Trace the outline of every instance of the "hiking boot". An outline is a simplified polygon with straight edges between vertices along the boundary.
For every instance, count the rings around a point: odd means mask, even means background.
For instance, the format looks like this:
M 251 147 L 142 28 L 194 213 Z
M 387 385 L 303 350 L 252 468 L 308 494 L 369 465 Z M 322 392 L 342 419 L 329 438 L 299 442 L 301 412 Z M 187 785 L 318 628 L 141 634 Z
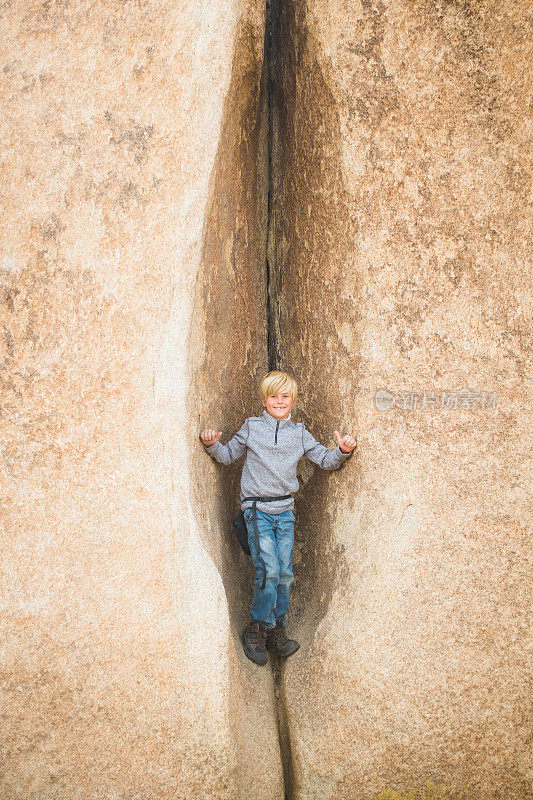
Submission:
M 261 623 L 257 622 L 250 622 L 244 633 L 244 651 L 246 656 L 255 663 L 262 665 L 267 664 L 268 660 L 266 652 L 266 639 L 269 628 Z
M 276 650 L 279 655 L 286 656 L 290 656 L 299 649 L 300 645 L 296 640 L 287 638 L 285 631 L 285 626 L 278 620 L 275 627 L 268 632 L 266 642 L 266 648 Z

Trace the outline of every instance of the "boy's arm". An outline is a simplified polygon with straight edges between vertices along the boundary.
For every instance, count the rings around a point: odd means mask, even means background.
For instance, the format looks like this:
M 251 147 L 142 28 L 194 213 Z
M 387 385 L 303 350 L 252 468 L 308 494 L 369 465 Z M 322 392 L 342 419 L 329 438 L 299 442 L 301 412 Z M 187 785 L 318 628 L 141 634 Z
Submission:
M 208 447 L 202 443 L 205 451 L 217 461 L 223 464 L 229 465 L 244 454 L 246 450 L 246 441 L 248 437 L 248 420 L 246 420 L 238 431 L 230 440 L 227 445 L 223 445 L 218 441 Z
M 304 426 L 303 429 L 303 438 L 304 454 L 306 458 L 315 463 L 323 469 L 328 470 L 334 470 L 341 466 L 350 456 L 354 452 L 344 453 L 338 446 L 332 451 L 321 444 L 310 434 Z

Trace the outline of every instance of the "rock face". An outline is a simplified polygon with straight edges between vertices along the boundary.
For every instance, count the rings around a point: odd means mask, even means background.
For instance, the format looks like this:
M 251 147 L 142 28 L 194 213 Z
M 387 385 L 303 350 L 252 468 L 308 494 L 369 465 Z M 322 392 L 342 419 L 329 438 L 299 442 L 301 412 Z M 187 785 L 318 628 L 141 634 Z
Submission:
M 524 648 L 527 603 L 526 558 L 527 481 L 526 326 L 530 321 L 529 285 L 525 270 L 526 198 L 529 182 L 527 102 L 530 31 L 525 3 L 308 1 L 281 5 L 276 29 L 281 57 L 275 116 L 273 266 L 283 285 L 278 330 L 280 365 L 298 378 L 302 398 L 294 415 L 332 448 L 334 428 L 359 434 L 359 452 L 337 473 L 302 468 L 303 488 L 296 500 L 297 536 L 293 612 L 302 649 L 286 663 L 283 680 L 292 751 L 291 797 L 297 800 L 352 800 L 369 797 L 385 787 L 421 787 L 428 781 L 444 783 L 454 792 L 470 786 L 474 798 L 524 798 L 527 794 L 525 709 L 528 671 Z M 378 388 L 394 396 L 395 406 L 376 408 L 374 397 Z
M 217 546 L 224 526 L 207 526 L 207 512 L 193 502 L 200 471 L 204 485 L 211 465 L 191 428 L 200 404 L 221 396 L 241 365 L 205 397 L 195 397 L 191 335 L 198 276 L 215 289 L 209 305 L 219 309 L 226 275 L 206 274 L 217 203 L 231 203 L 239 215 L 225 227 L 249 284 L 263 285 L 260 218 L 249 199 L 264 206 L 254 175 L 261 158 L 260 96 L 264 33 L 264 4 L 255 0 L 176 3 L 150 2 L 76 2 L 18 2 L 2 9 L 2 140 L 3 144 L 2 293 L 4 378 L 2 384 L 2 703 L 0 795 L 4 800 L 95 798 L 134 800 L 178 798 L 248 798 L 251 781 L 257 798 L 282 798 L 283 784 L 270 671 L 260 675 L 235 645 Z M 265 369 L 266 347 L 235 336 L 231 360 Z M 254 725 L 247 702 L 263 723 Z
M 529 290 L 524 270 L 527 190 L 527 17 L 524 3 L 303 0 L 215 0 L 26 2 L 4 4 L 2 22 L 2 360 L 2 705 L 0 785 L 1 800 L 251 800 L 367 800 L 385 787 L 405 789 L 433 781 L 486 800 L 525 798 L 526 590 L 526 379 Z M 301 394 L 293 415 L 333 449 L 335 429 L 358 434 L 359 451 L 334 474 L 301 462 L 290 625 L 302 648 L 284 664 L 261 670 L 244 657 L 240 640 L 250 604 L 252 569 L 232 533 L 242 463 L 227 468 L 211 461 L 197 440 L 201 427 L 219 427 L 225 443 L 248 415 L 261 413 L 258 380 L 274 366 L 295 374 Z M 267 68 L 264 58 L 265 12 L 271 28 Z

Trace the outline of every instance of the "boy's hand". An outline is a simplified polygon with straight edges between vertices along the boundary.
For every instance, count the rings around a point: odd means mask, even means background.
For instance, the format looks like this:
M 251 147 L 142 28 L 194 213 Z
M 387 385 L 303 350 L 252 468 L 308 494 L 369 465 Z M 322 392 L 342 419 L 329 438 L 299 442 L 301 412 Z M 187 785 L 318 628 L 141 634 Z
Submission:
M 342 452 L 347 453 L 352 452 L 357 446 L 357 441 L 356 437 L 348 435 L 342 437 L 339 431 L 335 429 L 334 434 L 337 442 Z
M 222 431 L 218 432 L 212 429 L 204 429 L 200 434 L 200 438 L 203 444 L 207 446 L 213 445 L 219 439 L 222 434 Z

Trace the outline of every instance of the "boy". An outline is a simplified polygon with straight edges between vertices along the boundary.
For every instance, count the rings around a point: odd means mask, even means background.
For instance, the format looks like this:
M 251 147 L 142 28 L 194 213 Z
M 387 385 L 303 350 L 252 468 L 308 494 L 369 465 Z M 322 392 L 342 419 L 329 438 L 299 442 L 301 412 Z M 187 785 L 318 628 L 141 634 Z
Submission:
M 275 649 L 280 655 L 289 656 L 299 648 L 299 643 L 285 635 L 285 616 L 288 611 L 290 586 L 293 580 L 292 557 L 294 538 L 294 500 L 290 493 L 299 490 L 296 467 L 302 455 L 327 470 L 338 469 L 357 446 L 356 437 L 349 435 L 342 437 L 338 431 L 334 431 L 338 447 L 332 451 L 317 442 L 302 424 L 291 420 L 291 409 L 297 401 L 297 383 L 286 372 L 272 371 L 262 381 L 260 387 L 261 402 L 265 408 L 261 417 L 249 417 L 226 446 L 218 441 L 222 433 L 207 428 L 199 434 L 207 453 L 220 463 L 229 464 L 246 453 L 241 479 L 240 504 L 244 513 L 251 555 L 255 569 L 254 596 L 250 610 L 251 620 L 244 632 L 244 652 L 249 659 L 260 665 L 268 663 L 266 649 Z

